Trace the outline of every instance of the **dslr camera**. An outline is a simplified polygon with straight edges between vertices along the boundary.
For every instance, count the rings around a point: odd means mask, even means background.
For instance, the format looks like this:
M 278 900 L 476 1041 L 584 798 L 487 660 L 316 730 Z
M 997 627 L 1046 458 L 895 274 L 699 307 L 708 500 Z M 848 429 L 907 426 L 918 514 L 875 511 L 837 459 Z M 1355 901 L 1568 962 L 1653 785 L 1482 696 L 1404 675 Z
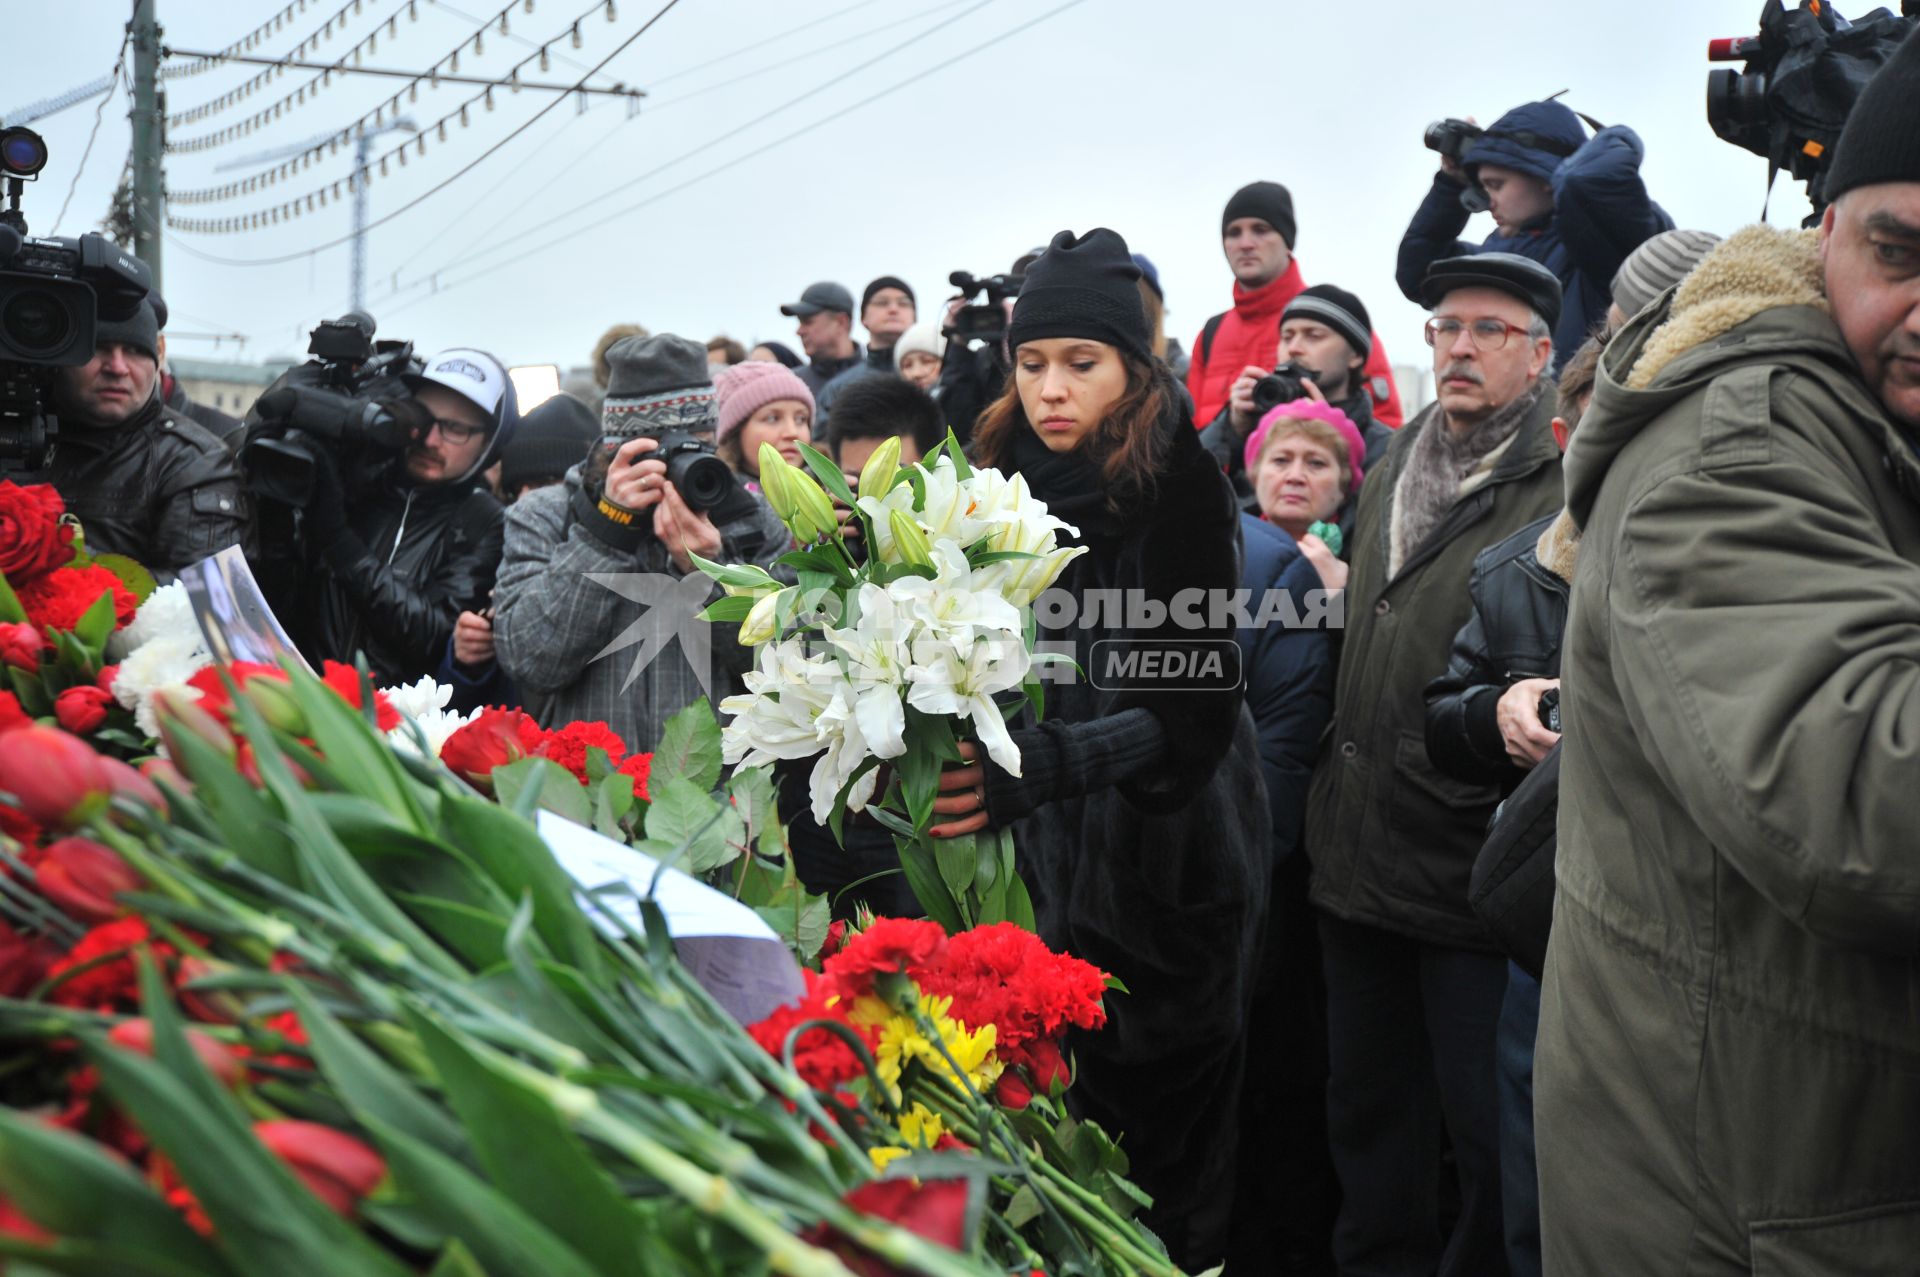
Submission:
M 58 430 L 58 420 L 46 410 L 46 396 L 55 368 L 84 366 L 94 357 L 97 321 L 125 322 L 143 306 L 152 281 L 148 265 L 96 233 L 74 238 L 28 238 L 28 227 L 19 206 L 24 183 L 36 177 L 48 160 L 48 149 L 38 134 L 21 126 L 0 130 L 0 177 L 5 181 L 5 208 L 0 210 L 0 472 L 42 470 L 52 462 Z
M 998 274 L 981 278 L 964 271 L 954 271 L 949 276 L 949 281 L 969 303 L 955 312 L 947 331 L 949 338 L 964 344 L 977 340 L 997 345 L 1006 338 L 1008 322 L 1004 301 L 1018 297 L 1025 277 L 1017 274 Z
M 670 429 L 652 436 L 657 441 L 655 450 L 645 457 L 666 462 L 666 478 L 689 508 L 696 513 L 704 513 L 719 507 L 735 490 L 733 470 L 717 455 L 714 444 L 685 431 Z
M 1318 373 L 1298 361 L 1291 360 L 1281 364 L 1254 384 L 1251 392 L 1256 420 L 1275 407 L 1307 396 L 1306 383 L 1317 381 Z
M 1745 61 L 1744 70 L 1714 69 L 1708 75 L 1706 107 L 1709 124 L 1720 138 L 1769 159 L 1772 173 L 1783 170 L 1805 184 L 1814 211 L 1805 224 L 1814 225 L 1826 206 L 1823 185 L 1833 148 L 1866 82 L 1889 59 L 1920 16 L 1920 0 L 1904 0 L 1900 17 L 1881 7 L 1851 24 L 1824 0 L 1804 0 L 1791 10 L 1780 0 L 1766 0 L 1756 36 L 1710 41 L 1707 59 L 1716 62 Z
M 338 319 L 324 321 L 311 332 L 309 352 L 315 358 L 286 372 L 255 404 L 248 416 L 246 438 L 240 453 L 249 486 L 258 496 L 289 506 L 305 507 L 312 498 L 320 451 L 328 452 L 343 472 L 386 461 L 415 442 L 432 426 L 424 410 L 412 399 L 402 375 L 421 370 L 410 342 L 374 344 L 375 320 L 361 312 L 352 312 Z

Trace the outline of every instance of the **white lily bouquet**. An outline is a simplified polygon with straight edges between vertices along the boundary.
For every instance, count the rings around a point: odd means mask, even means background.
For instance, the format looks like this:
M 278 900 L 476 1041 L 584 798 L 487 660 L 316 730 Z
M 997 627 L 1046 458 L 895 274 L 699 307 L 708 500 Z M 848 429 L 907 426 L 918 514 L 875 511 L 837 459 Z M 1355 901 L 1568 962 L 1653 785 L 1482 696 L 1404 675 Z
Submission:
M 1066 657 L 1034 652 L 1033 602 L 1085 548 L 1059 546 L 1057 533 L 1078 534 L 1031 495 L 1023 478 L 969 465 L 952 435 L 923 463 L 901 466 L 897 437 L 877 448 L 852 489 L 831 458 L 803 447 L 807 472 L 789 464 L 768 444 L 759 450 L 760 482 L 767 501 L 795 535 L 797 548 L 778 561 L 795 569 L 798 585 L 786 586 L 759 566 L 698 563 L 728 594 L 703 613 L 711 621 L 741 621 L 740 642 L 758 649 L 745 693 L 722 700 L 724 760 L 749 766 L 819 756 L 811 771 L 811 813 L 840 838 L 846 811 L 868 811 L 894 835 L 908 883 L 927 914 L 953 931 L 1006 919 L 1033 928 L 1031 902 L 1016 869 L 1009 831 L 937 840 L 929 837 L 941 769 L 960 760 L 959 741 L 972 739 L 997 766 L 1018 777 L 1022 761 L 1005 722 L 1025 704 L 1045 708 L 1039 665 Z M 852 549 L 829 494 L 848 507 L 868 553 Z

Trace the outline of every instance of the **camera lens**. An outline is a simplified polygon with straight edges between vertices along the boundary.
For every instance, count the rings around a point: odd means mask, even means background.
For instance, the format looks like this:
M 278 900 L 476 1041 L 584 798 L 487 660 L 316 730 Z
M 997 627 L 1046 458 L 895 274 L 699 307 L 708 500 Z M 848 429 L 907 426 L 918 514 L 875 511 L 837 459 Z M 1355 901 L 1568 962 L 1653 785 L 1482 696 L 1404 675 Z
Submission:
M 47 356 L 59 353 L 69 342 L 73 334 L 72 321 L 67 309 L 55 296 L 36 289 L 26 289 L 7 299 L 0 320 L 6 339 L 20 354 L 30 356 Z
M 732 472 L 726 463 L 710 452 L 695 452 L 689 451 L 673 458 L 668 465 L 668 479 L 691 510 L 701 512 L 715 508 L 724 500 L 733 486 Z
M 44 142 L 34 131 L 17 127 L 0 131 L 0 168 L 22 177 L 32 176 L 40 171 L 48 161 L 48 152 Z

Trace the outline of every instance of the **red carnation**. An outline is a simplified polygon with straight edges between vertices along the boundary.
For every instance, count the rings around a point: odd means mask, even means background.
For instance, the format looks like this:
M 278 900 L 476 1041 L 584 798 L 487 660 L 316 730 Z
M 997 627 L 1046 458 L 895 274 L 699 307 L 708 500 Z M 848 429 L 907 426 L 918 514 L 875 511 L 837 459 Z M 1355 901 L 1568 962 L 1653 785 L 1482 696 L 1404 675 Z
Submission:
M 603 720 L 571 722 L 547 735 L 537 752 L 564 767 L 583 783 L 587 783 L 586 759 L 588 748 L 599 748 L 607 754 L 610 762 L 617 764 L 625 756 L 626 744 Z
M 64 729 L 77 735 L 87 735 L 98 729 L 106 720 L 110 709 L 116 703 L 110 693 L 94 685 L 84 685 L 67 688 L 54 699 L 54 717 Z
M 361 693 L 361 680 L 358 668 L 335 661 L 325 661 L 323 669 L 323 681 L 354 709 L 364 709 Z M 383 692 L 375 688 L 375 724 L 378 730 L 386 732 L 398 727 L 401 720 L 398 711 L 393 709 Z
M 49 646 L 38 629 L 28 623 L 0 622 L 0 663 L 20 670 L 30 675 L 38 672 L 41 655 Z
M 774 1057 L 782 1059 L 787 1039 L 794 1029 L 807 1021 L 823 1020 L 851 1028 L 871 1048 L 878 1039 L 878 1027 L 852 1027 L 846 1018 L 844 1002 L 828 1006 L 835 993 L 832 985 L 810 969 L 803 972 L 807 991 L 801 1002 L 780 1009 L 748 1028 L 751 1036 Z M 826 1092 L 866 1074 L 860 1059 L 844 1036 L 818 1026 L 801 1033 L 794 1045 L 794 1071 L 815 1090 Z
M 57 1005 L 105 1011 L 134 1010 L 138 1003 L 137 970 L 133 955 L 140 946 L 148 944 L 157 960 L 171 960 L 175 951 L 167 943 L 153 940 L 147 923 L 135 915 L 99 925 L 88 932 L 47 972 L 50 978 L 103 959 L 99 964 L 79 972 L 50 991 L 47 1000 Z
M 28 617 L 44 628 L 71 631 L 83 616 L 103 594 L 112 594 L 116 630 L 132 622 L 139 602 L 118 576 L 105 567 L 90 563 L 83 567 L 62 567 L 30 582 L 15 592 Z
M 997 1045 L 1004 1053 L 1036 1038 L 1056 1038 L 1068 1028 L 1096 1029 L 1105 1023 L 1105 973 L 1079 958 L 1052 952 L 1037 936 L 1010 922 L 974 928 L 953 937 L 938 964 L 911 972 L 925 994 L 953 998 L 952 1015 L 970 1025 L 995 1024 Z
M 225 1086 L 234 1086 L 245 1076 L 244 1064 L 232 1049 L 206 1033 L 189 1027 L 184 1031 L 188 1044 L 203 1066 Z M 114 1025 L 107 1035 L 109 1041 L 114 1045 L 151 1058 L 154 1053 L 154 1029 L 151 1021 L 143 1017 L 124 1020 Z
M 18 485 L 10 481 L 0 481 L 0 575 L 4 575 L 16 591 L 30 582 L 70 562 L 73 556 L 74 526 L 60 522 L 66 507 L 52 484 Z
M 492 792 L 491 773 L 495 768 L 532 754 L 544 744 L 546 735 L 531 718 L 521 711 L 488 707 L 449 736 L 441 748 L 440 760 L 456 774 L 482 792 Z
M 649 752 L 631 755 L 620 761 L 617 771 L 633 780 L 635 798 L 644 801 L 650 801 L 648 785 L 653 754 Z
M 875 974 L 902 972 L 917 976 L 919 969 L 933 962 L 945 949 L 948 937 L 939 923 L 928 920 L 881 918 L 847 942 L 841 951 L 824 960 L 823 973 L 834 982 L 839 993 L 850 1000 L 870 991 Z

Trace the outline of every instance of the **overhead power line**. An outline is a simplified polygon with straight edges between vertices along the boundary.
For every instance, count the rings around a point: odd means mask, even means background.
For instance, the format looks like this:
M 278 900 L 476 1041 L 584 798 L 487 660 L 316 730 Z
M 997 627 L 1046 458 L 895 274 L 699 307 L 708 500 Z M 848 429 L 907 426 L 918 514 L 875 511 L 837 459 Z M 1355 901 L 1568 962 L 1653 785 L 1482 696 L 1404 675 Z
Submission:
M 579 236 L 631 214 L 791 142 L 823 126 L 841 120 L 848 113 L 870 105 L 905 88 L 922 82 L 929 76 L 954 65 L 1079 5 L 1084 0 L 1069 0 L 987 40 L 770 141 L 728 161 L 590 223 L 561 232 L 551 232 L 530 243 L 522 237 L 494 247 L 513 247 L 517 262 L 523 262 L 560 246 L 576 244 Z M 389 309 L 389 315 L 443 293 L 494 274 L 492 267 L 459 277 L 434 291 Z M 560 215 L 555 221 L 581 211 L 613 194 L 609 191 Z
M 215 115 L 243 101 L 285 70 L 268 69 L 208 101 L 166 117 L 166 126 L 173 128 Z M 288 55 L 296 57 L 318 50 L 320 43 L 332 40 L 336 25 L 343 33 L 354 17 L 362 11 L 364 0 L 349 0 L 329 16 L 321 26 L 304 37 Z M 196 75 L 223 65 L 230 55 L 251 52 L 271 31 L 264 28 L 212 55 L 179 66 L 179 75 Z M 282 20 L 291 21 L 291 12 L 284 11 L 267 25 L 275 31 Z M 405 0 L 409 14 L 417 18 L 416 0 Z M 299 10 L 303 10 L 308 0 L 295 0 Z M 168 69 L 162 68 L 161 76 L 168 79 Z
M 407 203 L 367 225 L 363 230 L 372 230 L 404 214 L 451 185 L 500 150 L 566 99 L 558 96 L 505 137 L 456 172 Z M 351 233 L 296 252 L 265 258 L 242 259 L 222 257 L 204 252 L 185 244 L 181 245 L 189 254 L 217 264 L 239 266 L 273 265 L 312 257 L 321 252 L 351 240 L 354 236 Z M 598 73 L 648 31 L 678 4 L 680 0 L 669 0 L 645 22 L 576 82 L 575 89 L 584 87 L 588 78 Z
M 311 0 L 294 0 L 258 27 L 223 48 L 221 54 L 249 51 L 306 10 Z M 217 64 L 211 61 L 197 65 L 183 65 L 161 70 L 162 78 L 176 78 L 197 75 L 214 68 Z
M 112 99 L 114 86 L 118 83 L 124 70 L 126 49 L 131 37 L 131 26 L 125 33 L 116 56 L 114 67 L 107 78 L 108 87 L 96 110 L 96 115 L 86 143 L 59 211 L 54 220 L 52 233 L 56 234 L 70 206 L 98 135 L 106 107 Z

